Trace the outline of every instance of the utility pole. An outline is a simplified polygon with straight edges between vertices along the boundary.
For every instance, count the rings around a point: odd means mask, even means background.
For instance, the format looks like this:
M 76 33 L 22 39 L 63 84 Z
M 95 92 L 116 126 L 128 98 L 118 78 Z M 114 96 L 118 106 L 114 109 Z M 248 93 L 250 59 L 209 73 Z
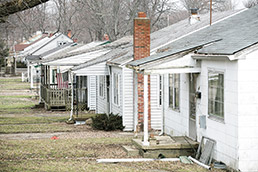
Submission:
M 212 0 L 210 0 L 210 25 L 212 25 Z

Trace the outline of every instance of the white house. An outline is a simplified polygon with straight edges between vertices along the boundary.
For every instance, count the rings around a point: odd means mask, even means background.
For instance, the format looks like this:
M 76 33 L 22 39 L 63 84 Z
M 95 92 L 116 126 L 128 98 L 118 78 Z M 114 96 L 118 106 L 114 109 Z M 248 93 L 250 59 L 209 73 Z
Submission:
M 108 52 L 110 50 L 102 48 L 101 44 L 106 43 L 106 41 L 102 41 L 104 42 L 99 42 L 91 43 L 81 46 L 72 47 L 72 49 L 67 49 L 71 51 L 65 51 L 60 55 L 56 56 L 54 55 L 40 62 L 44 65 L 43 70 L 44 74 L 47 78 L 45 83 L 42 83 L 43 87 L 42 88 L 43 90 L 47 89 L 51 89 L 53 91 L 58 92 L 63 91 L 59 89 L 64 86 L 60 86 L 60 79 L 57 75 L 61 74 L 62 78 L 61 77 L 62 83 L 64 82 L 63 78 L 66 78 L 65 83 L 70 84 L 69 88 L 70 90 L 73 82 L 77 79 L 77 82 L 81 85 L 75 85 L 77 89 L 78 87 L 76 86 L 83 87 L 82 96 L 80 93 L 79 101 L 86 101 L 86 97 L 89 93 L 86 94 L 86 90 L 88 92 L 92 91 L 89 88 L 91 84 L 94 88 L 95 83 L 93 84 L 87 78 L 73 78 L 70 72 L 70 68 L 81 64 L 92 59 L 102 55 Z M 43 101 L 51 107 L 56 106 L 72 106 L 69 104 L 67 104 L 69 101 L 67 97 L 62 97 L 62 103 L 54 105 L 55 104 L 51 103 L 52 98 L 49 99 L 44 93 L 42 96 Z M 92 102 L 89 108 L 91 110 L 95 110 L 96 103 Z
M 96 109 L 93 109 L 98 113 L 110 113 L 111 104 L 109 102 L 109 98 L 112 93 L 112 90 L 110 90 L 111 80 L 109 75 L 110 73 L 110 68 L 106 65 L 106 61 L 111 58 L 115 56 L 119 56 L 126 53 L 123 52 L 123 48 L 127 47 L 131 40 L 132 39 L 126 37 L 121 39 L 105 45 L 101 48 L 105 49 L 109 49 L 109 52 L 103 55 L 97 57 L 71 69 L 72 73 L 77 77 L 86 77 L 88 80 L 89 85 L 88 102 L 89 106 L 94 103 Z
M 258 127 L 257 123 L 258 119 L 258 107 L 257 103 L 258 97 L 257 79 L 258 69 L 258 41 L 257 37 L 258 33 L 258 6 L 244 11 L 240 12 L 210 26 L 184 36 L 169 43 L 164 47 L 160 47 L 162 51 L 154 55 L 129 63 L 128 67 L 135 69 L 139 73 L 144 74 L 144 79 L 150 74 L 159 74 L 163 79 L 162 89 L 163 101 L 163 127 L 165 134 L 173 136 L 188 136 L 199 141 L 205 136 L 216 141 L 214 153 L 214 159 L 225 163 L 234 169 L 246 172 L 253 172 L 258 171 Z M 146 106 L 143 113 L 147 115 Z M 143 88 L 147 88 L 146 81 Z M 146 90 L 144 96 L 148 95 Z M 145 99 L 144 103 L 148 104 Z
M 35 43 L 30 46 L 26 47 L 22 53 L 25 57 L 26 55 L 27 67 L 27 71 L 28 79 L 31 83 L 31 88 L 35 88 L 34 82 L 35 83 L 39 79 L 37 76 L 41 75 L 37 73 L 41 72 L 34 67 L 37 66 L 38 66 L 38 62 L 44 54 L 45 53 L 58 48 L 60 47 L 64 47 L 73 43 L 73 40 L 67 36 L 63 34 L 59 33 L 56 33 L 56 34 L 46 37 Z
M 134 88 L 134 76 L 135 74 L 132 69 L 125 68 L 125 65 L 129 62 L 133 60 L 133 44 L 132 37 L 125 37 L 118 41 L 128 40 L 128 44 L 112 49 L 107 55 L 85 63 L 72 69 L 76 75 L 89 76 L 93 78 L 97 75 L 96 103 L 97 101 L 96 110 L 97 113 L 109 113 L 120 114 L 123 118 L 123 122 L 126 131 L 136 130 L 138 122 L 137 104 L 133 103 L 137 101 Z M 155 32 L 151 34 L 151 44 L 150 48 L 151 54 L 155 54 L 158 49 L 172 40 L 177 39 L 189 33 L 209 25 L 208 15 L 201 15 L 202 20 L 195 25 L 190 25 L 188 19 L 179 22 L 175 24 Z M 162 130 L 162 104 L 161 89 L 162 77 L 154 73 L 151 77 L 151 84 L 150 88 L 151 92 L 151 118 L 150 123 L 152 129 Z M 233 13 L 231 10 L 227 12 L 219 13 L 214 14 L 214 21 L 220 20 L 220 19 Z M 95 91 L 91 91 L 95 96 Z

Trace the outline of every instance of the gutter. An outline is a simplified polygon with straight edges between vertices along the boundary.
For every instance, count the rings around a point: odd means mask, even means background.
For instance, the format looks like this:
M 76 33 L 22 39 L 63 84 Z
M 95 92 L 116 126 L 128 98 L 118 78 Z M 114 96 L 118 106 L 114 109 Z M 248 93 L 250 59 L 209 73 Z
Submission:
M 229 60 L 233 59 L 229 56 L 231 55 L 209 55 L 195 54 L 197 55 L 192 55 L 191 57 L 196 60 L 214 60 L 218 61 L 223 60 Z

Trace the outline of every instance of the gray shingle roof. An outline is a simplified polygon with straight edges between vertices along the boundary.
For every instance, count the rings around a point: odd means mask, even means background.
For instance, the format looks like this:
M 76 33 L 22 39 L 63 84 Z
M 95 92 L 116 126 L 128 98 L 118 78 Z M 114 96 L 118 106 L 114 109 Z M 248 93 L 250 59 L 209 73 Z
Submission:
M 189 20 L 187 19 L 180 21 L 179 22 L 164 28 L 155 32 L 151 33 L 151 52 L 155 53 L 158 50 L 163 46 L 168 43 L 185 35 L 202 28 L 209 25 L 209 14 L 202 14 L 204 15 L 200 15 L 201 21 L 193 25 L 189 25 Z M 213 14 L 213 21 L 215 22 L 235 13 L 237 11 L 226 11 L 224 12 L 218 12 Z M 118 59 L 112 59 L 108 61 L 108 64 L 116 64 L 120 65 L 124 62 L 126 57 L 121 57 Z M 127 61 L 134 58 L 131 57 L 132 52 L 131 51 L 131 55 L 127 55 Z M 194 46 L 192 44 L 190 47 L 186 47 L 191 49 Z M 122 62 L 117 62 L 120 60 Z
M 258 37 L 257 39 L 258 31 L 258 6 L 251 9 L 246 10 L 226 19 L 219 22 L 209 27 L 207 27 L 180 39 L 173 42 L 162 48 L 167 51 L 165 52 L 150 56 L 146 58 L 131 62 L 128 65 L 137 66 L 175 54 L 181 52 L 190 48 L 198 48 L 197 53 L 207 54 L 224 55 L 231 55 L 236 53 L 254 44 L 258 43 Z
M 73 68 L 71 69 L 74 70 L 78 70 L 82 68 L 83 68 L 96 64 L 104 62 L 112 58 L 114 58 L 119 57 L 128 53 L 129 52 L 128 49 L 130 47 L 132 47 L 132 36 L 127 36 L 120 39 L 109 44 L 107 44 L 103 47 L 101 48 L 107 48 L 112 49 L 110 52 L 104 55 L 93 59 L 88 61 L 83 64 L 80 65 Z

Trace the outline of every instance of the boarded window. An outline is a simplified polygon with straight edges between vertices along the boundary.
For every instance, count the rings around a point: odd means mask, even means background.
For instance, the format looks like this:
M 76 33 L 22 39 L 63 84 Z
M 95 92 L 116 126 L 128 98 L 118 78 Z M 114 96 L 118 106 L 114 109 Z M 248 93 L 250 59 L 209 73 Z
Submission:
M 179 101 L 180 95 L 180 74 L 169 74 L 169 107 L 173 108 L 171 109 L 179 110 L 179 105 L 180 105 Z
M 224 117 L 224 75 L 223 73 L 215 72 L 211 72 L 211 70 L 208 74 L 208 114 L 214 116 L 218 117 L 223 119 Z

